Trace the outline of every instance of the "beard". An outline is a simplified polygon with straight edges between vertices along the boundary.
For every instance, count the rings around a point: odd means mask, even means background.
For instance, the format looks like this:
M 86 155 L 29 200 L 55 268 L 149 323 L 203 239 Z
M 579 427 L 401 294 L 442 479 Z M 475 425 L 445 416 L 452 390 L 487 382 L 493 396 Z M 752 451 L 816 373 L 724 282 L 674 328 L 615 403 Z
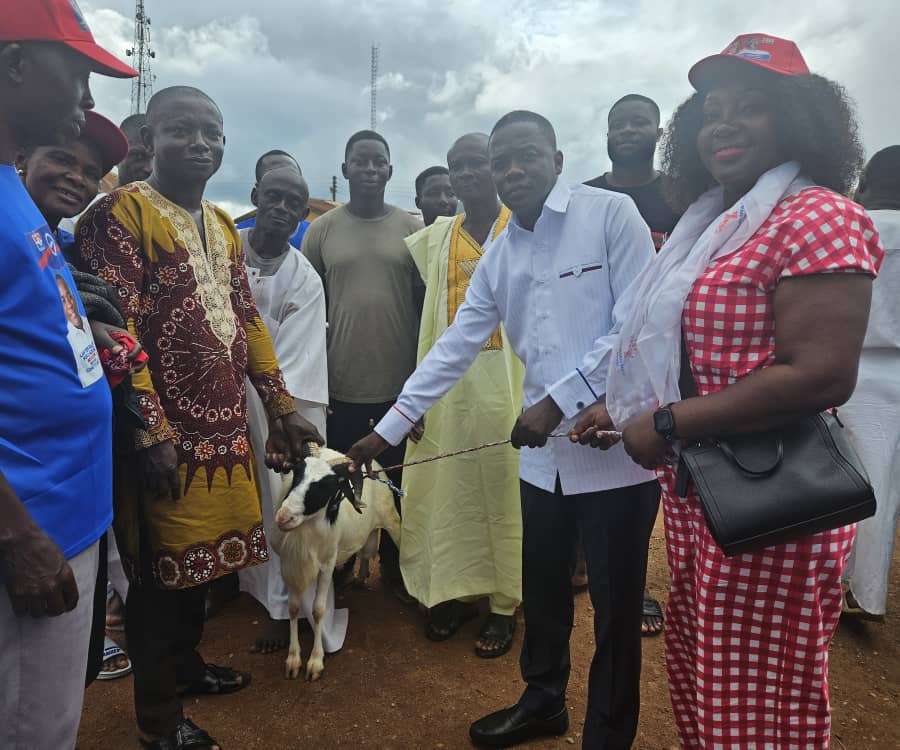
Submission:
M 625 153 L 621 153 L 607 140 L 607 153 L 612 163 L 622 166 L 634 166 L 653 161 L 657 142 L 649 140 L 648 141 L 638 144 L 635 150 Z

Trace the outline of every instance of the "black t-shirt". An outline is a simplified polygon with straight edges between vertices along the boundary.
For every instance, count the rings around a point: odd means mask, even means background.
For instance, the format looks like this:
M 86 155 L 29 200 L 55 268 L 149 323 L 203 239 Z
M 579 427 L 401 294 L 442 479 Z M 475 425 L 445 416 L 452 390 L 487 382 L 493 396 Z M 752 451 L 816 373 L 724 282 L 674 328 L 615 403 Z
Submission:
M 656 250 L 658 251 L 669 234 L 675 226 L 681 215 L 673 210 L 665 201 L 663 195 L 663 188 L 664 176 L 660 174 L 651 182 L 635 187 L 621 187 L 608 184 L 605 174 L 583 184 L 629 195 L 635 203 L 641 215 L 650 228 Z

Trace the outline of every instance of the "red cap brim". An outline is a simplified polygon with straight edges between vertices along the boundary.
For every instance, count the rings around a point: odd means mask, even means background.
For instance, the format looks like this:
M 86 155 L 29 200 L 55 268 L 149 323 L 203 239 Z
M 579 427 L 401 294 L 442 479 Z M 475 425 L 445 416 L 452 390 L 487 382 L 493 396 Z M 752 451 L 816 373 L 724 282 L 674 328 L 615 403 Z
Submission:
M 85 114 L 85 124 L 82 129 L 80 138 L 93 144 L 100 150 L 103 163 L 104 174 L 108 172 L 125 158 L 129 147 L 127 138 L 120 128 L 107 118 L 93 111 L 87 110 Z
M 102 75 L 119 78 L 133 78 L 139 75 L 138 71 L 132 68 L 121 61 L 94 42 L 66 40 L 63 43 L 88 58 L 94 63 L 91 70 Z

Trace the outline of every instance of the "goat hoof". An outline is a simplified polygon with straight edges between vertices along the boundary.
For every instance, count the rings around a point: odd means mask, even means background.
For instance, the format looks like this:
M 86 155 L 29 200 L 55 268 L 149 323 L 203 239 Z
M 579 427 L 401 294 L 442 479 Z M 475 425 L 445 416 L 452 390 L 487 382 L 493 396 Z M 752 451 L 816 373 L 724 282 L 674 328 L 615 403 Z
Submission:
M 300 659 L 292 660 L 289 656 L 285 663 L 285 675 L 286 679 L 297 679 L 300 675 L 302 665 Z
M 306 673 L 306 677 L 307 681 L 312 682 L 317 681 L 321 676 L 324 670 L 324 664 L 317 664 L 315 665 L 311 662 L 307 664 Z

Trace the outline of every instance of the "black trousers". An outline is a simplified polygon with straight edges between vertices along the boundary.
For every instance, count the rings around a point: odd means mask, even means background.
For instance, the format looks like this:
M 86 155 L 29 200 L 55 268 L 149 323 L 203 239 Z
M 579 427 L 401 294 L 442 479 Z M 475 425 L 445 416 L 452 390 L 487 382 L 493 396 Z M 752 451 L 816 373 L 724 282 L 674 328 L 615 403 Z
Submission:
M 589 673 L 588 700 L 582 747 L 591 750 L 623 750 L 631 747 L 637 729 L 640 700 L 641 628 L 642 595 L 645 583 L 649 539 L 659 505 L 660 489 L 656 481 L 609 491 L 563 496 L 558 478 L 555 493 L 521 482 L 523 526 L 523 600 L 525 631 L 520 667 L 527 686 L 519 702 L 529 710 L 548 715 L 563 709 L 570 670 L 569 639 L 573 624 L 574 602 L 571 579 L 574 570 L 577 528 L 581 523 L 594 615 L 595 651 Z
M 125 624 L 129 655 L 133 665 L 135 706 L 138 726 L 143 732 L 153 735 L 168 735 L 184 717 L 181 700 L 176 691 L 178 685 L 202 678 L 206 665 L 197 650 L 203 632 L 205 600 L 208 584 L 185 589 L 165 590 L 157 587 L 148 572 L 141 581 L 130 583 L 125 610 Z
M 356 442 L 370 433 L 374 427 L 393 405 L 393 401 L 375 404 L 353 404 L 332 400 L 327 421 L 328 446 L 336 451 L 345 452 Z M 401 581 L 399 566 L 399 550 L 388 534 L 382 532 L 379 548 L 382 575 L 387 577 L 392 583 Z M 378 459 L 383 467 L 402 463 L 404 459 L 406 443 L 404 440 L 400 445 L 388 448 Z M 387 472 L 389 478 L 395 486 L 400 487 L 402 482 L 402 469 Z M 395 494 L 395 503 L 400 513 L 400 500 Z

